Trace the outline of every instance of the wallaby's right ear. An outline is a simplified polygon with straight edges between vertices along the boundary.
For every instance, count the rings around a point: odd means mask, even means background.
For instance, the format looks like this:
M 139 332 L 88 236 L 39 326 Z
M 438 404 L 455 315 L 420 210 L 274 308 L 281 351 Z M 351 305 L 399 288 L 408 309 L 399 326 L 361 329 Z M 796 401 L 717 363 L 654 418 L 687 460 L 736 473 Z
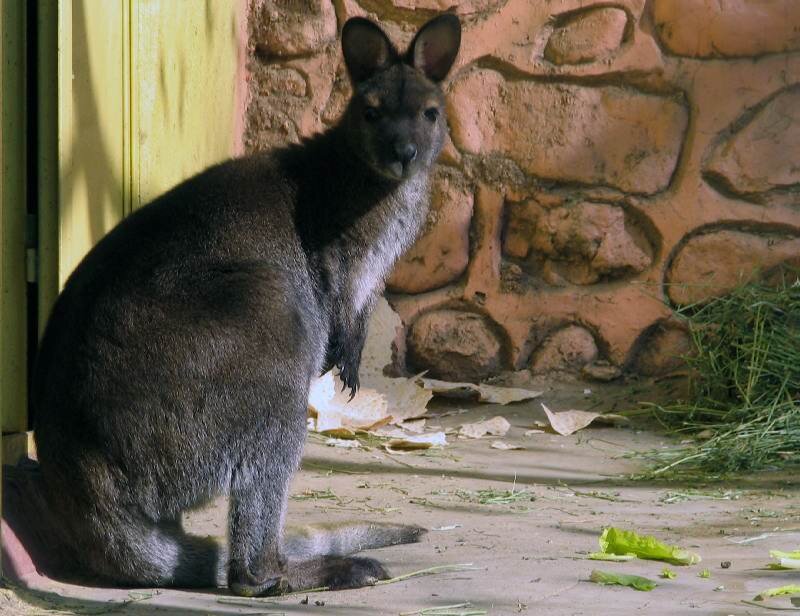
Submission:
M 399 58 L 396 50 L 384 32 L 375 24 L 367 19 L 359 17 L 355 17 L 348 20 L 345 24 L 342 31 L 342 48 L 345 61 L 349 74 L 353 83 L 359 83 L 369 78 L 378 71 L 387 67 Z

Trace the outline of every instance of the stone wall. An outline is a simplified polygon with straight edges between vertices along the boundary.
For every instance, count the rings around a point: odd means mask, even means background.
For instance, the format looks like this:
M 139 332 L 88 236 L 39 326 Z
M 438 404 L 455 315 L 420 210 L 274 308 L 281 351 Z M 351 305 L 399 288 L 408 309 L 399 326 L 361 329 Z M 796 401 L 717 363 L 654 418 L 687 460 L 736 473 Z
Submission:
M 409 371 L 429 369 L 434 376 L 479 380 L 503 370 L 570 371 L 612 376 L 622 369 L 652 375 L 674 369 L 689 341 L 668 307 L 697 301 L 725 291 L 742 279 L 800 262 L 800 3 L 796 0 L 625 0 L 595 3 L 577 0 L 472 0 L 457 3 L 441 0 L 338 0 L 331 2 L 255 0 L 250 12 L 251 98 L 244 141 L 250 151 L 296 139 L 333 123 L 343 107 L 349 91 L 336 36 L 346 18 L 361 14 L 379 21 L 396 41 L 408 42 L 419 24 L 453 4 L 464 25 L 462 51 L 447 85 L 452 142 L 447 143 L 436 178 L 433 208 L 425 234 L 394 271 L 389 282 L 389 299 L 405 328 L 397 343 L 397 363 Z

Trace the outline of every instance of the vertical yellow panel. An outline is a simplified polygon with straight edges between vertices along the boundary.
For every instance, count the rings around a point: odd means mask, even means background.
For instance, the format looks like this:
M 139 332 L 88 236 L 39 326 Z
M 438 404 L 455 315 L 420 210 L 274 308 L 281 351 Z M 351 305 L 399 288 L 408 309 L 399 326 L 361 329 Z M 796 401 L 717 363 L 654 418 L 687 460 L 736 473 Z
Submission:
M 243 9 L 244 1 L 181 0 L 134 0 L 134 120 L 136 124 L 133 173 L 135 185 L 133 191 L 134 207 L 144 204 L 182 180 L 210 165 L 232 156 L 237 138 L 237 80 L 240 76 Z
M 244 19 L 246 0 L 65 0 L 40 4 L 44 49 L 40 53 L 40 76 L 57 72 L 58 80 L 42 82 L 40 138 L 40 221 L 41 255 L 40 316 L 43 325 L 57 293 L 85 253 L 126 214 L 197 171 L 233 154 L 240 137 Z
M 38 286 L 37 309 L 39 334 L 43 333 L 46 321 L 59 291 L 59 244 L 59 119 L 60 113 L 59 94 L 61 87 L 60 69 L 72 70 L 62 65 L 60 49 L 67 40 L 63 33 L 65 26 L 68 33 L 71 14 L 68 3 L 42 2 L 38 5 L 37 44 L 38 54 L 36 72 L 38 94 L 37 99 L 37 156 L 38 240 Z
M 23 431 L 27 428 L 26 399 L 26 271 L 25 267 L 26 173 L 26 129 L 25 32 L 26 24 L 24 3 L 3 1 L 0 5 L 0 408 L 3 432 Z
M 125 61 L 128 38 L 128 2 L 124 0 L 63 0 L 63 5 L 60 58 L 59 171 L 59 281 L 61 285 L 88 250 L 123 217 L 125 210 L 125 137 L 128 82 Z

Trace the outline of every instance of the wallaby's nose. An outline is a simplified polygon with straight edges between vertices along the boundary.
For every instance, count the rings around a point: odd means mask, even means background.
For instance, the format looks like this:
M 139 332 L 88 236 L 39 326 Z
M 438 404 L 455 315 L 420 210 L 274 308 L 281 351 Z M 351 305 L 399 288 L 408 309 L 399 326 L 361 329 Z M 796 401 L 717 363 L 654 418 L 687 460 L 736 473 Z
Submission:
M 409 143 L 403 144 L 398 143 L 395 147 L 395 150 L 399 160 L 404 166 L 408 164 L 416 158 L 417 152 L 417 147 L 413 144 Z

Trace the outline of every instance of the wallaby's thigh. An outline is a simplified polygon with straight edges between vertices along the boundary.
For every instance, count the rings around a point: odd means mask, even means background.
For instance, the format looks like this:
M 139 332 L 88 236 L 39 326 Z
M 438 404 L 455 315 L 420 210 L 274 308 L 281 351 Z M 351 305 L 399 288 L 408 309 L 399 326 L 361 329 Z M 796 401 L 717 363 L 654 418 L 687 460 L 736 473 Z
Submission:
M 73 460 L 72 465 L 57 467 L 49 466 L 46 478 L 38 467 L 26 472 L 25 501 L 15 503 L 11 509 L 24 513 L 26 503 L 39 505 L 28 519 L 27 527 L 38 536 L 31 536 L 28 544 L 35 557 L 41 554 L 45 571 L 56 577 L 82 580 L 96 580 L 113 585 L 204 587 L 215 586 L 219 579 L 219 547 L 213 540 L 186 535 L 174 519 L 156 520 L 140 507 L 137 498 L 114 463 L 98 452 L 84 449 L 81 454 L 63 458 Z

